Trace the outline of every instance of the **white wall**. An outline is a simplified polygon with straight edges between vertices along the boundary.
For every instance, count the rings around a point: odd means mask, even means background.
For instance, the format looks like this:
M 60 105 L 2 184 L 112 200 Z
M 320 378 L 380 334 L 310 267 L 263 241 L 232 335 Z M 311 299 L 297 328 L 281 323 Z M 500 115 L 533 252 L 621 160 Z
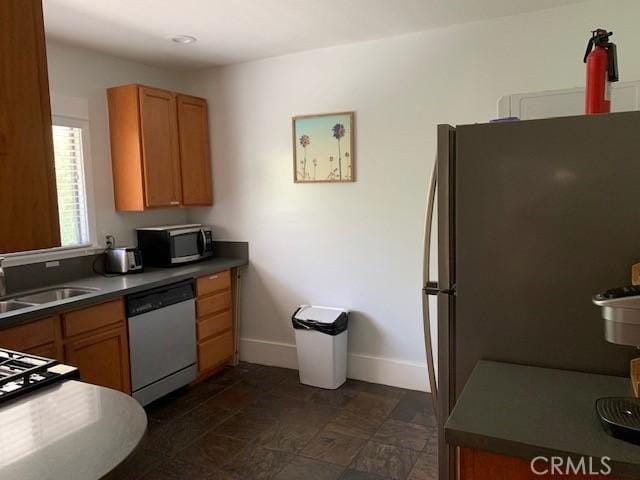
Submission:
M 436 124 L 483 122 L 495 116 L 497 99 L 504 94 L 570 87 L 583 84 L 584 68 L 582 57 L 591 28 L 602 26 L 614 30 L 622 81 L 640 78 L 638 55 L 640 3 L 630 0 L 594 2 L 360 44 L 323 49 L 206 71 L 193 77 L 193 92 L 208 97 L 210 103 L 215 205 L 213 209 L 190 212 L 190 219 L 213 223 L 220 238 L 250 241 L 251 264 L 244 281 L 242 343 L 244 359 L 295 367 L 294 338 L 289 318 L 296 305 L 308 302 L 346 307 L 354 311 L 350 328 L 351 376 L 414 388 L 426 388 L 425 360 L 420 303 L 423 222 L 428 178 L 434 160 Z M 353 184 L 292 184 L 291 115 L 345 110 L 356 111 L 357 182 Z
M 65 103 L 70 99 L 78 99 L 77 105 L 84 103 L 88 106 L 93 184 L 93 192 L 87 192 L 94 197 L 98 244 L 104 244 L 104 234 L 113 234 L 121 245 L 134 243 L 135 236 L 133 229 L 138 226 L 144 226 L 177 223 L 185 223 L 187 213 L 183 210 L 164 209 L 139 213 L 117 213 L 114 208 L 112 175 L 110 155 L 106 88 L 127 83 L 143 83 L 163 88 L 182 90 L 184 73 L 152 67 L 83 49 L 68 46 L 48 41 L 47 46 L 48 69 L 53 110 L 54 115 L 65 112 L 57 112 L 58 105 Z

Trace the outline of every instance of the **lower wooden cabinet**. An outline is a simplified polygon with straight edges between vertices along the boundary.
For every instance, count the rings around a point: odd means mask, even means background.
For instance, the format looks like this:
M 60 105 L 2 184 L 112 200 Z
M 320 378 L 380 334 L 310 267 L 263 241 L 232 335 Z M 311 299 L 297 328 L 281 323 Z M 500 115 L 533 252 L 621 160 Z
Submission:
M 60 320 L 58 316 L 50 316 L 45 318 L 7 328 L 0 331 L 0 347 L 55 359 L 61 361 L 63 360 L 63 356 L 60 336 L 59 325 Z
M 129 358 L 126 328 L 120 327 L 98 333 L 90 334 L 79 339 L 66 342 L 64 347 L 65 353 L 65 362 L 79 368 L 82 381 L 118 390 L 127 393 L 131 392 L 129 373 Z
M 231 330 L 233 326 L 233 316 L 230 308 L 226 310 L 210 316 L 202 317 L 197 323 L 197 339 L 206 339 L 222 333 Z
M 566 479 L 572 480 L 581 479 L 599 479 L 606 478 L 612 480 L 616 480 L 616 477 L 609 476 L 599 472 L 600 467 L 597 459 L 593 458 L 590 474 L 589 470 L 590 466 L 588 457 L 585 457 L 585 473 L 574 473 L 565 463 L 557 467 L 561 469 L 552 473 L 552 465 L 541 458 L 534 464 L 535 472 L 532 468 L 530 460 L 508 456 L 471 448 L 461 447 L 458 450 L 458 480 L 517 480 Z
M 121 298 L 88 307 L 41 319 L 0 330 L 0 347 L 6 348 L 54 359 L 78 367 L 82 381 L 122 391 L 131 394 L 127 327 L 123 302 Z
M 31 353 L 50 358 L 78 367 L 82 381 L 118 390 L 130 394 L 131 388 L 127 324 L 123 298 L 113 300 L 0 330 L 0 347 Z M 234 359 L 236 351 L 233 304 L 233 289 L 230 270 L 201 277 L 196 280 L 196 318 L 198 380 L 203 379 Z
M 29 348 L 20 351 L 43 357 L 49 358 L 56 359 L 60 361 L 63 359 L 59 346 L 54 343 L 51 343 L 43 345 L 37 347 Z
M 199 318 L 209 315 L 215 314 L 224 311 L 229 311 L 231 308 L 231 291 L 228 289 L 224 291 L 215 293 L 202 297 L 198 297 L 196 301 L 196 306 Z
M 233 318 L 231 278 L 230 271 L 226 271 L 201 277 L 196 280 L 196 307 L 197 319 L 196 323 L 197 339 L 197 362 L 199 379 L 205 377 L 233 359 L 235 352 L 235 346 L 233 326 Z
M 204 372 L 210 369 L 218 366 L 230 360 L 233 355 L 233 336 L 231 330 L 220 335 L 198 342 L 198 368 L 199 372 Z
M 64 354 L 64 362 L 79 368 L 81 380 L 90 383 L 119 390 L 127 393 L 131 393 L 127 328 L 123 300 L 119 299 L 67 313 L 62 315 Z

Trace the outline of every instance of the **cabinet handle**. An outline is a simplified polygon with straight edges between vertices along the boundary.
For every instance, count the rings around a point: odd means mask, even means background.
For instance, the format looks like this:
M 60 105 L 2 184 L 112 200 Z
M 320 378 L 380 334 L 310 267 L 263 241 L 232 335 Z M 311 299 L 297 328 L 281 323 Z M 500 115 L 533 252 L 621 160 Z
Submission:
M 173 205 L 178 205 L 181 203 L 178 201 L 171 201 L 170 204 Z
M 214 280 L 218 278 L 218 275 L 214 275 L 209 277 L 210 280 Z

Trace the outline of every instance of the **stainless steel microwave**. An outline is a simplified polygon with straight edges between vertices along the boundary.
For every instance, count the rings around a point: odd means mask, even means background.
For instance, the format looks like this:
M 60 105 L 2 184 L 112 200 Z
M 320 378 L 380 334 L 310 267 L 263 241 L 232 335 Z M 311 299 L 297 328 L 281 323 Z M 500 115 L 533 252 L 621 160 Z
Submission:
M 142 253 L 145 266 L 152 266 L 169 267 L 201 260 L 213 256 L 213 248 L 212 227 L 198 224 L 190 224 L 188 225 L 180 225 L 142 228 L 136 229 L 137 235 L 138 247 Z

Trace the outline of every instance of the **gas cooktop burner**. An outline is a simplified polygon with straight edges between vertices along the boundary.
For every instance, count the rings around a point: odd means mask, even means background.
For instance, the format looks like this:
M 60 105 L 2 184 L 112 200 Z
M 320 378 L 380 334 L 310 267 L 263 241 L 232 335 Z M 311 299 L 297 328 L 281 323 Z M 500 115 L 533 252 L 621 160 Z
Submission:
M 61 364 L 57 361 L 43 357 L 0 348 L 0 403 L 24 394 L 49 384 L 66 379 L 79 377 L 77 368 Z

